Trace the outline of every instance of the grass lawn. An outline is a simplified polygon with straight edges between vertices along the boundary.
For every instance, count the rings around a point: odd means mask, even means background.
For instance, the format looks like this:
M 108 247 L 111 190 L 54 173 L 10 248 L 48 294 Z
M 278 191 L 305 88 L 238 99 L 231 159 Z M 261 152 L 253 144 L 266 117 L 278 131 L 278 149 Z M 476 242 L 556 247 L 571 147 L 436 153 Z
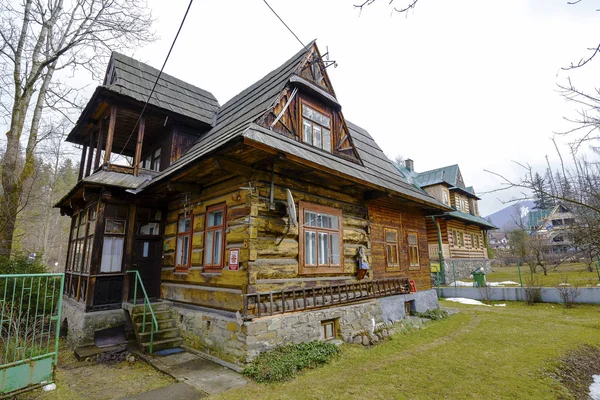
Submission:
M 553 360 L 582 344 L 600 345 L 600 307 L 583 305 L 564 311 L 559 305 L 543 304 L 528 306 L 522 303 L 508 303 L 506 307 L 468 306 L 441 300 L 441 305 L 461 310 L 446 320 L 432 322 L 424 329 L 396 334 L 382 344 L 371 348 L 343 344 L 341 356 L 328 365 L 303 373 L 297 378 L 287 382 L 268 385 L 256 384 L 221 394 L 218 399 L 444 399 L 538 399 L 571 398 L 565 388 L 544 373 L 555 364 Z
M 562 282 L 566 276 L 569 284 L 580 286 L 595 286 L 600 283 L 594 264 L 594 272 L 587 272 L 587 265 L 581 263 L 563 264 L 553 270 L 549 271 L 547 276 L 544 275 L 542 270 L 538 266 L 538 271 L 533 278 L 538 280 L 540 286 L 550 287 L 557 286 L 558 283 Z M 513 281 L 519 283 L 519 278 L 517 266 L 503 266 L 501 267 L 495 266 L 492 273 L 488 274 L 485 279 L 489 282 Z M 530 271 L 528 266 L 521 266 L 521 273 L 524 286 L 531 277 Z
M 123 362 L 111 365 L 105 364 L 98 364 L 94 361 L 90 362 L 78 361 L 72 352 L 61 343 L 59 355 L 59 362 L 56 373 L 56 383 L 57 387 L 54 391 L 43 392 L 39 389 L 21 394 L 17 398 L 21 400 L 39 399 L 44 400 L 93 400 L 116 399 L 162 387 L 174 383 L 174 379 L 157 371 L 151 366 L 140 360 L 133 363 Z

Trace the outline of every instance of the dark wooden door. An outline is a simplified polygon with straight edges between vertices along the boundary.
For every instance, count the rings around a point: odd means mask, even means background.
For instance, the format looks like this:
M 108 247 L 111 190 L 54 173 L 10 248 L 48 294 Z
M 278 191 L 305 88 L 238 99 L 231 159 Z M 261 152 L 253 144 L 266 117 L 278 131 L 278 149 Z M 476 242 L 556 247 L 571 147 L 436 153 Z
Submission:
M 138 237 L 134 239 L 133 250 L 133 269 L 138 270 L 149 297 L 152 298 L 158 298 L 160 294 L 161 251 L 161 244 L 162 242 L 160 238 L 142 237 Z M 133 286 L 135 279 L 132 279 L 132 285 L 130 289 L 130 297 L 133 298 L 134 288 Z M 139 287 L 137 296 L 140 300 L 143 296 Z

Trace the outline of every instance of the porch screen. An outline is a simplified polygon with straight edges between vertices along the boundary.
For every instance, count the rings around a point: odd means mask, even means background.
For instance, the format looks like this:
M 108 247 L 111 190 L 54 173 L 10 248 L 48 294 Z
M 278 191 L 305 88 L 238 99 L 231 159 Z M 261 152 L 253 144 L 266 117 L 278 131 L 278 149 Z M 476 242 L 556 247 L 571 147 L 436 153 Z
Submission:
M 107 204 L 105 211 L 106 219 L 105 217 L 104 233 L 100 271 L 102 273 L 114 273 L 121 272 L 126 228 L 126 221 L 128 213 L 128 207 L 120 204 Z

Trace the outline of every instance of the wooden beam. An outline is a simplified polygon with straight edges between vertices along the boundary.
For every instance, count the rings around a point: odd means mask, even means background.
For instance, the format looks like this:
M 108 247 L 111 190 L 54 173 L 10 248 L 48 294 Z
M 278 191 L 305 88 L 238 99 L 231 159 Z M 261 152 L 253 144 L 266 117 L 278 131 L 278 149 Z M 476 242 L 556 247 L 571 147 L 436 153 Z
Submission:
M 134 164 L 134 176 L 138 176 L 139 174 L 142 150 L 143 141 L 145 126 L 145 117 L 141 117 L 138 128 L 138 133 L 135 153 Z
M 114 133 L 116 121 L 117 111 L 117 107 L 113 105 L 111 108 L 109 124 L 107 136 L 106 140 L 105 149 L 104 162 L 109 164 L 111 154 L 113 141 L 114 137 Z
M 168 182 L 166 187 L 167 191 L 176 192 L 198 194 L 202 191 L 203 187 L 199 184 L 188 183 L 174 182 Z
M 91 171 L 92 164 L 92 160 L 94 155 L 94 133 L 93 129 L 90 133 L 89 144 L 89 153 L 87 157 L 87 162 L 85 174 L 86 177 L 90 175 Z
M 83 177 L 85 165 L 86 156 L 87 152 L 87 145 L 84 144 L 83 147 L 81 156 L 79 172 L 78 177 L 78 181 L 82 181 L 81 180 Z
M 102 116 L 99 121 L 98 134 L 97 138 L 96 151 L 94 165 L 94 171 L 98 169 L 99 167 L 101 153 L 103 142 L 103 131 L 104 119 Z
M 254 172 L 253 168 L 247 165 L 240 163 L 240 162 L 222 157 L 215 157 L 215 166 L 228 172 L 234 173 L 245 177 L 250 178 Z

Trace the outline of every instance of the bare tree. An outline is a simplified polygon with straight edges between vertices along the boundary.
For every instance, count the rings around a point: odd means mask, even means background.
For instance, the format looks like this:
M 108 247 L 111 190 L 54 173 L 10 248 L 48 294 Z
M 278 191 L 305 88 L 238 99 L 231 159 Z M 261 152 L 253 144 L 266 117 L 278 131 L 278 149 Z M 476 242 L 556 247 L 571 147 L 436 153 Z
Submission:
M 0 256 L 10 256 L 16 220 L 22 204 L 25 185 L 34 174 L 36 158 L 35 151 L 40 139 L 39 132 L 42 117 L 47 108 L 61 112 L 61 105 L 72 102 L 74 89 L 59 82 L 55 76 L 58 71 L 70 69 L 85 68 L 94 73 L 103 65 L 112 48 L 133 48 L 155 38 L 150 30 L 153 19 L 145 2 L 130 0 L 24 0 L 18 7 L 11 0 L 0 0 L 0 57 L 1 109 L 5 111 L 9 127 L 6 138 L 2 169 L 2 200 L 0 204 L 0 221 L 4 222 L 0 229 Z M 26 143 L 24 150 L 20 143 Z

